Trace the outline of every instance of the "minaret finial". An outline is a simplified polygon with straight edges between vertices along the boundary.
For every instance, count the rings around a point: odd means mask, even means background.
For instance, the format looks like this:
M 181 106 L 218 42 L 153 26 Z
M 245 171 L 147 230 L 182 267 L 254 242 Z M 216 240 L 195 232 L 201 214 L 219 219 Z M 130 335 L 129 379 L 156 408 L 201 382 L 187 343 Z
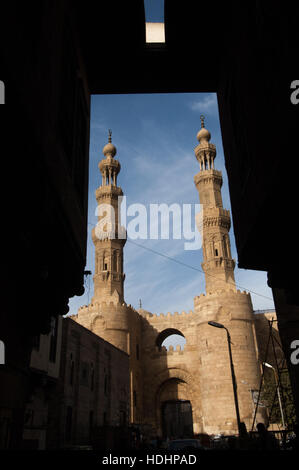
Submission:
M 112 143 L 112 130 L 110 129 L 108 129 L 108 143 L 104 146 L 103 151 L 104 156 L 105 154 L 105 158 L 107 155 L 113 157 L 115 156 L 117 152 L 116 148 Z
M 202 113 L 200 116 L 201 122 L 201 128 L 204 128 L 204 121 L 205 117 Z

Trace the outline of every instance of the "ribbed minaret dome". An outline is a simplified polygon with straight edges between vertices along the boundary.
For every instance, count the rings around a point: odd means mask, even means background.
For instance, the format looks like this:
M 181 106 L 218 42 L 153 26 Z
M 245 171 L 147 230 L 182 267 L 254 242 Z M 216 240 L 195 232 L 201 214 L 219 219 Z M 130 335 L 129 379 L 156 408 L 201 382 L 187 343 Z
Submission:
M 211 138 L 211 134 L 210 133 L 204 126 L 204 116 L 202 115 L 200 116 L 201 122 L 201 128 L 199 132 L 197 134 L 197 139 L 200 143 L 205 142 L 209 142 Z
M 108 144 L 106 144 L 103 148 L 103 153 L 106 158 L 107 155 L 111 155 L 113 157 L 116 155 L 117 151 L 116 147 L 112 144 L 112 132 L 109 128 L 108 140 Z

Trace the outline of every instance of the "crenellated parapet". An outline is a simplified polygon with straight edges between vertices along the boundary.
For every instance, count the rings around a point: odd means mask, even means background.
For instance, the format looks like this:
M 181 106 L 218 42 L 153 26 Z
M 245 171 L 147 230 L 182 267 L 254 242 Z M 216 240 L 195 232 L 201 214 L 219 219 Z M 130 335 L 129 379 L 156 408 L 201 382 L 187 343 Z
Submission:
M 177 321 L 189 319 L 193 318 L 194 313 L 191 309 L 189 312 L 182 311 L 181 313 L 177 312 L 171 313 L 172 312 L 167 312 L 167 314 L 160 313 L 160 314 L 156 313 L 152 313 L 152 316 L 147 319 L 150 324 L 153 324 L 162 322 L 169 321 L 172 323 Z
M 180 354 L 180 355 L 184 353 L 187 348 L 187 346 L 185 347 L 183 347 L 179 344 L 174 347 L 173 345 L 169 345 L 168 349 L 164 346 L 160 347 L 162 348 L 155 347 L 155 353 L 160 354 L 166 354 L 171 355 Z
M 154 346 L 150 348 L 146 348 L 145 351 L 148 357 L 152 360 L 158 360 L 162 358 L 160 357 L 171 357 L 174 359 L 179 356 L 180 356 L 180 361 L 184 355 L 189 353 L 190 351 L 186 344 L 184 347 L 178 344 L 175 347 L 171 345 L 167 348 L 165 346 L 161 346 L 160 349 L 158 346 Z
M 102 310 L 106 310 L 117 309 L 124 307 L 129 308 L 127 304 L 125 302 L 113 301 L 109 301 L 91 302 L 90 304 L 79 307 L 78 311 L 78 315 L 82 313 L 91 312 Z
M 204 299 L 211 299 L 219 297 L 219 295 L 224 295 L 225 293 L 227 297 L 233 294 L 234 296 L 241 299 L 246 298 L 250 298 L 250 293 L 246 292 L 248 291 L 243 291 L 231 289 L 226 290 L 222 289 L 224 290 L 221 290 L 206 294 L 203 293 L 198 296 L 194 296 L 194 303 L 196 304 Z
M 250 294 L 245 291 L 243 293 L 239 290 L 235 291 L 233 290 L 221 290 L 205 295 L 203 294 L 194 298 L 194 309 L 197 315 L 198 324 L 210 321 L 224 321 L 239 320 L 252 322 L 254 320 L 253 313 L 252 303 Z
M 123 302 L 103 301 L 101 302 L 90 303 L 89 305 L 81 306 L 78 310 L 76 317 L 76 321 L 80 322 L 85 319 L 88 318 L 90 322 L 90 326 L 92 327 L 96 319 L 100 318 L 105 320 L 107 326 L 112 323 L 111 322 L 115 320 L 123 319 L 127 322 L 130 318 L 134 320 L 138 320 L 140 316 L 138 312 L 130 305 Z

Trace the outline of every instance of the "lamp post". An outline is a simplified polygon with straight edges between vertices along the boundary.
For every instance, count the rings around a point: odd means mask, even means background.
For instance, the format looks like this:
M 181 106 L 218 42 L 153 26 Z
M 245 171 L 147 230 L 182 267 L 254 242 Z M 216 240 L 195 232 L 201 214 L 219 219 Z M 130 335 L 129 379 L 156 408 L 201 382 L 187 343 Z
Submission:
M 232 380 L 234 396 L 235 407 L 237 420 L 238 430 L 240 436 L 241 425 L 240 427 L 240 417 L 238 401 L 237 392 L 237 387 L 235 375 L 234 370 L 232 355 L 231 346 L 231 338 L 228 329 L 222 324 L 213 321 L 209 321 L 208 324 L 213 327 L 225 329 L 227 334 L 228 347 L 229 351 L 230 364 Z
M 272 369 L 273 370 L 276 384 L 276 386 L 278 397 L 279 404 L 282 421 L 283 429 L 285 429 L 285 424 L 284 417 L 281 400 L 280 389 L 277 376 L 277 372 L 276 370 L 271 364 L 264 362 L 264 365 L 267 367 Z

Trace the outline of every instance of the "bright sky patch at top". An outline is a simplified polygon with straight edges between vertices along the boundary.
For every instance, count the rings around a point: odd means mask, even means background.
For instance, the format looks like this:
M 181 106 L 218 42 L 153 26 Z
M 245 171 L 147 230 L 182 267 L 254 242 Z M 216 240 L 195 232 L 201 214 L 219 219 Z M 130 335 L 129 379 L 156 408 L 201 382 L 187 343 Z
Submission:
M 94 272 L 94 248 L 91 238 L 91 230 L 97 222 L 95 191 L 102 179 L 98 168 L 99 161 L 103 158 L 102 149 L 108 140 L 108 129 L 112 128 L 112 141 L 117 149 L 116 157 L 122 166 L 117 180 L 127 198 L 127 205 L 140 202 L 148 207 L 150 203 L 182 204 L 199 204 L 198 193 L 194 184 L 194 176 L 200 169 L 193 150 L 197 144 L 196 135 L 200 127 L 200 114 L 205 114 L 205 126 L 211 133 L 211 143 L 215 143 L 217 150 L 215 168 L 222 171 L 223 177 L 222 195 L 224 208 L 231 210 L 228 183 L 224 160 L 216 94 L 211 93 L 193 94 L 172 94 L 92 95 L 91 103 L 88 240 L 87 261 L 86 269 Z M 201 274 L 202 250 L 188 251 L 184 250 L 184 240 L 156 240 L 146 239 L 128 240 L 124 248 L 124 269 L 126 276 L 124 292 L 126 302 L 137 309 L 141 298 L 143 308 L 154 313 L 179 312 L 193 310 L 193 297 L 205 292 L 204 274 Z M 240 290 L 250 290 L 262 295 L 251 294 L 254 309 L 262 309 L 273 308 L 272 293 L 266 282 L 266 273 L 235 268 L 236 282 Z M 85 295 L 70 300 L 70 313 L 75 314 L 80 306 L 90 303 L 93 293 L 92 275 L 87 279 Z M 237 256 L 232 226 L 230 233 L 233 257 L 237 262 Z M 174 258 L 185 265 L 176 264 L 168 258 Z M 184 266 L 189 265 L 195 269 Z
M 145 14 L 146 22 L 164 22 L 164 0 L 144 0 Z

